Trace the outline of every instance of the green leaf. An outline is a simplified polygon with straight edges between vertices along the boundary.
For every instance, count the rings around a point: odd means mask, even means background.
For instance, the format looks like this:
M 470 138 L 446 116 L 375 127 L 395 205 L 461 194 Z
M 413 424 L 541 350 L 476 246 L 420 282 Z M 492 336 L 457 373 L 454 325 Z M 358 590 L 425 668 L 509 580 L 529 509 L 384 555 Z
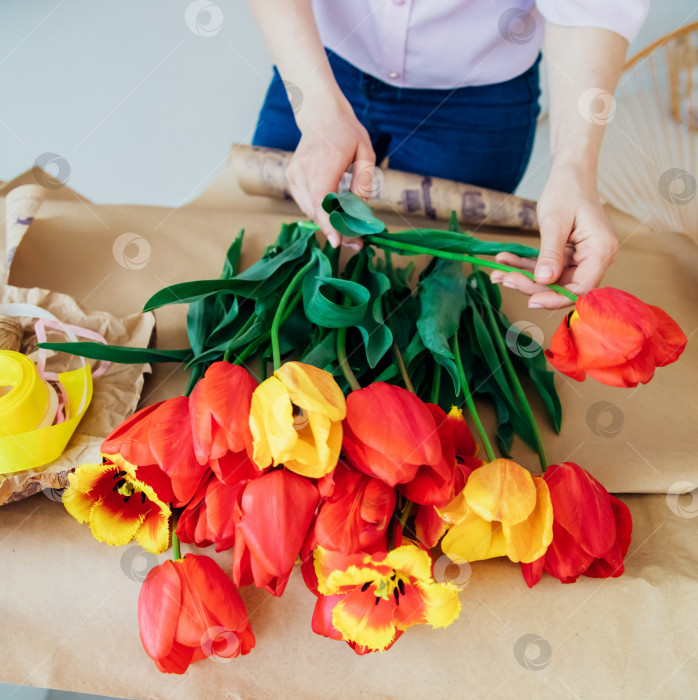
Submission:
M 329 215 L 330 223 L 341 235 L 351 237 L 360 237 L 366 235 L 380 233 L 386 230 L 385 223 L 376 217 L 371 210 L 360 197 L 350 192 L 340 194 L 330 193 L 323 200 L 322 207 Z
M 391 289 L 390 281 L 386 275 L 373 269 L 369 260 L 359 279 L 370 292 L 370 299 L 364 316 L 357 325 L 363 339 L 368 363 L 370 368 L 374 369 L 388 351 L 393 343 L 393 334 L 385 322 L 383 311 L 383 297 Z
M 358 283 L 332 277 L 331 262 L 319 249 L 314 249 L 313 254 L 316 259 L 316 264 L 305 276 L 302 283 L 303 303 L 306 315 L 311 322 L 325 328 L 337 328 L 355 326 L 364 318 L 370 298 L 370 291 Z M 349 299 L 350 304 L 345 306 L 330 299 L 322 290 L 327 287 L 335 290 Z
M 221 277 L 225 279 L 230 279 L 237 273 L 237 269 L 241 255 L 244 233 L 244 229 L 240 229 L 238 235 L 227 251 L 223 269 Z
M 513 444 L 514 430 L 511 420 L 510 410 L 506 401 L 500 394 L 496 387 L 490 379 L 479 383 L 480 388 L 477 393 L 490 399 L 495 409 L 496 419 L 495 439 L 502 454 L 506 457 L 510 457 Z
M 419 287 L 420 313 L 417 323 L 417 329 L 425 347 L 430 350 L 435 360 L 449 372 L 457 393 L 460 393 L 460 381 L 450 346 L 450 340 L 458 330 L 462 313 L 466 305 L 466 279 L 462 271 L 462 263 L 453 261 L 438 260 L 428 275 L 424 278 Z
M 221 294 L 216 295 L 217 302 L 222 304 L 222 297 L 232 297 L 230 305 L 222 315 L 218 314 L 220 319 L 216 326 L 209 334 L 206 342 L 207 346 L 214 346 L 234 336 L 242 326 L 244 321 L 239 318 L 240 312 L 240 306 L 235 295 Z
M 503 368 L 503 363 L 497 352 L 488 328 L 482 317 L 476 301 L 468 294 L 468 303 L 472 321 L 470 326 L 474 331 L 474 335 L 479 349 L 476 353 L 486 364 L 500 391 L 511 406 L 516 406 L 515 398 Z
M 192 354 L 190 349 L 167 350 L 152 348 L 140 348 L 109 345 L 86 341 L 84 342 L 47 342 L 38 344 L 39 348 L 58 351 L 91 359 L 102 360 L 125 364 L 139 364 L 165 362 L 185 362 L 191 358 Z
M 312 365 L 321 369 L 325 369 L 329 366 L 334 366 L 337 362 L 337 352 L 336 348 L 337 336 L 337 330 L 331 330 L 320 342 L 316 344 L 306 353 L 301 358 L 301 362 Z
M 289 247 L 278 253 L 271 251 L 250 267 L 231 279 L 201 280 L 175 284 L 158 291 L 145 303 L 144 312 L 175 303 L 188 303 L 220 291 L 230 291 L 244 297 L 256 299 L 264 298 L 284 284 L 296 269 L 299 258 L 303 257 L 307 249 L 310 238 L 314 236 L 314 230 L 303 230 Z

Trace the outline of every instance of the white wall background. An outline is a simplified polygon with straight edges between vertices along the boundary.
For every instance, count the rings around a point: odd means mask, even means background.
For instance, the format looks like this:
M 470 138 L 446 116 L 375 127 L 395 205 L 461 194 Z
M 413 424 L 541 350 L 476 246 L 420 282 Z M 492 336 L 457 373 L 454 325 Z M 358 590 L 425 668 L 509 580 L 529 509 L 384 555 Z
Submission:
M 269 55 L 257 32 L 244 0 L 198 0 L 186 18 L 192 0 L 1 0 L 0 5 L 0 180 L 8 180 L 30 168 L 39 155 L 49 151 L 65 158 L 70 166 L 69 185 L 95 202 L 180 205 L 197 196 L 217 175 L 233 142 L 249 142 L 272 69 Z M 672 29 L 698 19 L 696 0 L 654 0 L 649 19 L 630 50 L 631 54 Z M 547 136 L 541 132 L 527 177 L 519 190 L 526 196 L 537 197 L 546 175 Z

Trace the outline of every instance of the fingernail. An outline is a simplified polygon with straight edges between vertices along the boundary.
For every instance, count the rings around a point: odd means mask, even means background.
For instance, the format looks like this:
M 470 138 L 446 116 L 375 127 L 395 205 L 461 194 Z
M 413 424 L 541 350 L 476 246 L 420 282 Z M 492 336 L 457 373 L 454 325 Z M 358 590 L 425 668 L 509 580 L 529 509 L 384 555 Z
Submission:
M 501 284 L 506 287 L 512 289 L 517 289 L 517 287 L 513 282 L 506 280 Z
M 545 266 L 538 269 L 536 271 L 535 277 L 545 279 L 549 278 L 553 276 L 553 268 Z
M 532 302 L 528 304 L 528 308 L 535 309 L 539 309 L 543 308 L 542 304 L 536 303 L 537 302 Z

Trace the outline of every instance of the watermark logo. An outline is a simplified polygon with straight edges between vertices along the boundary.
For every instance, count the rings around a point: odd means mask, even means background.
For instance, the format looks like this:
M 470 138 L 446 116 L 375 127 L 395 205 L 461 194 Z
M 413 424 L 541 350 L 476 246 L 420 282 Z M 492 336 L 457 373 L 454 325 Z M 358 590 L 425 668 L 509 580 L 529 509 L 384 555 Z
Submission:
M 51 152 L 47 152 L 38 156 L 34 162 L 32 172 L 37 183 L 49 189 L 60 189 L 68 182 L 71 171 L 70 165 L 66 158 L 56 153 Z
M 139 270 L 146 266 L 151 256 L 151 247 L 149 242 L 144 238 L 138 234 L 130 232 L 126 232 L 117 237 L 114 241 L 112 248 L 112 254 L 117 263 L 126 269 Z
M 223 22 L 223 14 L 219 6 L 209 0 L 195 0 L 185 9 L 185 22 L 190 31 L 198 36 L 209 38 L 215 36 L 221 29 Z
M 550 644 L 547 640 L 540 636 L 535 634 L 525 634 L 517 640 L 514 646 L 514 655 L 518 663 L 523 667 L 530 670 L 538 671 L 543 669 L 549 664 L 552 654 L 552 649 Z

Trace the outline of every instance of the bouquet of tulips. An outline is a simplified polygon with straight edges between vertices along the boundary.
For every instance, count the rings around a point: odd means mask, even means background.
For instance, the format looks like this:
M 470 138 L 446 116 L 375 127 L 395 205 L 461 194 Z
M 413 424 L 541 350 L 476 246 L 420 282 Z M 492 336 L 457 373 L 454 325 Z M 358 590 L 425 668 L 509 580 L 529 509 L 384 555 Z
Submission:
M 161 553 L 172 547 L 172 559 L 151 569 L 142 586 L 137 610 L 143 648 L 162 672 L 183 673 L 192 662 L 213 655 L 226 658 L 248 653 L 256 643 L 239 589 L 250 584 L 281 597 L 298 561 L 306 585 L 316 598 L 311 624 L 315 633 L 346 643 L 359 655 L 389 649 L 411 625 L 449 626 L 458 616 L 465 573 L 472 562 L 502 556 L 520 565 L 525 582 L 532 588 L 545 572 L 568 584 L 583 576 L 620 576 L 633 529 L 629 510 L 583 468 L 571 462 L 549 465 L 524 383 L 533 388 L 555 430 L 561 429 L 561 406 L 546 359 L 556 369 L 581 382 L 587 375 L 608 385 L 629 387 L 651 379 L 656 368 L 678 359 L 687 337 L 665 312 L 615 288 L 599 288 L 577 299 L 568 289 L 550 285 L 576 302 L 574 310 L 564 317 L 545 354 L 531 337 L 522 353 L 502 308 L 500 293 L 482 269 L 511 269 L 487 259 L 503 251 L 534 258 L 536 248 L 481 240 L 461 230 L 453 217 L 449 231 L 424 229 L 390 233 L 361 200 L 350 194 L 328 195 L 324 205 L 340 234 L 362 238 L 364 246 L 339 273 L 338 251 L 318 245 L 315 226 L 304 221 L 284 226 L 275 245 L 247 270 L 237 271 L 243 233 L 230 246 L 221 278 L 180 283 L 156 293 L 146 304 L 147 309 L 186 302 L 190 347 L 179 350 L 124 348 L 86 343 L 44 344 L 49 348 L 117 362 L 183 362 L 192 370 L 188 393 L 142 409 L 118 426 L 102 445 L 101 463 L 78 465 L 63 496 L 66 510 L 108 545 L 124 545 L 135 539 L 148 552 Z M 537 451 L 542 472 L 539 476 L 510 458 L 515 435 Z M 232 571 L 224 572 L 211 556 L 181 552 L 180 542 L 193 549 L 233 550 Z M 432 255 L 414 289 L 410 282 L 414 266 L 395 266 L 395 256 Z M 491 402 L 497 415 L 493 442 L 482 425 L 475 402 Z

